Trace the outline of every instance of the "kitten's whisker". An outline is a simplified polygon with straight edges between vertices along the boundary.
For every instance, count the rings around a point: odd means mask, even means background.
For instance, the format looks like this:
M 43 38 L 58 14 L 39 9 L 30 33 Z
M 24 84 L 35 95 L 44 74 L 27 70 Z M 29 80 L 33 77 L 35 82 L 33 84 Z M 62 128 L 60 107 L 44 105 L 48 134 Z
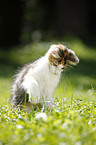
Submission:
M 69 65 L 69 67 L 75 70 L 73 66 Z

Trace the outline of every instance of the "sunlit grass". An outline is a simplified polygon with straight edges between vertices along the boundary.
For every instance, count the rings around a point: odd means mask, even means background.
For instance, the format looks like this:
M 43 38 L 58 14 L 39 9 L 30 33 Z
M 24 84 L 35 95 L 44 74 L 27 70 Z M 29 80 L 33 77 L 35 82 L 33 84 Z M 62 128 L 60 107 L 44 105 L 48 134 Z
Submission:
M 4 104 L 8 103 L 10 96 L 10 92 L 11 86 L 10 88 L 11 84 L 10 81 L 11 83 L 11 79 L 5 78 L 0 78 L 0 105 L 4 105 Z

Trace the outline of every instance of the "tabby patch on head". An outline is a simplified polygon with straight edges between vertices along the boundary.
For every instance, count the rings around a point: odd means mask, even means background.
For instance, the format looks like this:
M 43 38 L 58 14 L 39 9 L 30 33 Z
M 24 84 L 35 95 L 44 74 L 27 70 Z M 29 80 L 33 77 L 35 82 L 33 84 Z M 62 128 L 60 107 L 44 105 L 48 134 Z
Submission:
M 58 45 L 52 45 L 51 48 L 52 48 L 48 58 L 49 58 L 50 64 L 56 66 L 57 66 L 61 64 L 65 67 L 66 66 L 69 64 L 76 65 L 78 62 L 79 64 L 79 59 L 78 58 L 75 54 L 75 52 L 67 48 L 66 46 L 60 44 Z

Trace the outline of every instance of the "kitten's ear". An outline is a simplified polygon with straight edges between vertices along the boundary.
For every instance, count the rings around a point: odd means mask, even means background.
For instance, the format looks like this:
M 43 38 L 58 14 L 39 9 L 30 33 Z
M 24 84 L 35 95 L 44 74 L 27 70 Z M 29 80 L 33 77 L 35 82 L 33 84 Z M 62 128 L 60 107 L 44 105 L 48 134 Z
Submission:
M 78 58 L 75 54 L 74 52 L 70 52 L 69 55 L 68 60 L 66 60 L 70 63 L 69 64 L 77 65 L 75 64 L 79 63 L 79 59 Z
M 56 52 L 55 50 L 51 52 L 49 56 L 49 59 L 50 63 L 57 66 L 58 65 L 60 60 L 61 60 L 60 55 L 59 57 L 57 50 Z

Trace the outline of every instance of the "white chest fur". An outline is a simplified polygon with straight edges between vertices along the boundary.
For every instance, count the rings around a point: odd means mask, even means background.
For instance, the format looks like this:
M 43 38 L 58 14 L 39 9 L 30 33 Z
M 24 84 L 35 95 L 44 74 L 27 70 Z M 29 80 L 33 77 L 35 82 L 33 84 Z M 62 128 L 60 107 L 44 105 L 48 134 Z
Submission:
M 33 101 L 34 103 L 38 103 L 38 101 L 41 102 L 39 101 L 44 101 L 44 102 L 48 101 L 53 102 L 52 96 L 55 88 L 57 85 L 58 84 L 61 72 L 57 67 L 57 71 L 56 68 L 51 68 L 54 66 L 50 66 L 48 60 L 45 56 L 43 57 L 42 58 L 38 60 L 38 62 L 34 68 L 30 68 L 27 74 L 25 75 L 24 80 L 22 84 L 22 86 L 26 91 L 29 95 L 29 101 L 31 102 Z

